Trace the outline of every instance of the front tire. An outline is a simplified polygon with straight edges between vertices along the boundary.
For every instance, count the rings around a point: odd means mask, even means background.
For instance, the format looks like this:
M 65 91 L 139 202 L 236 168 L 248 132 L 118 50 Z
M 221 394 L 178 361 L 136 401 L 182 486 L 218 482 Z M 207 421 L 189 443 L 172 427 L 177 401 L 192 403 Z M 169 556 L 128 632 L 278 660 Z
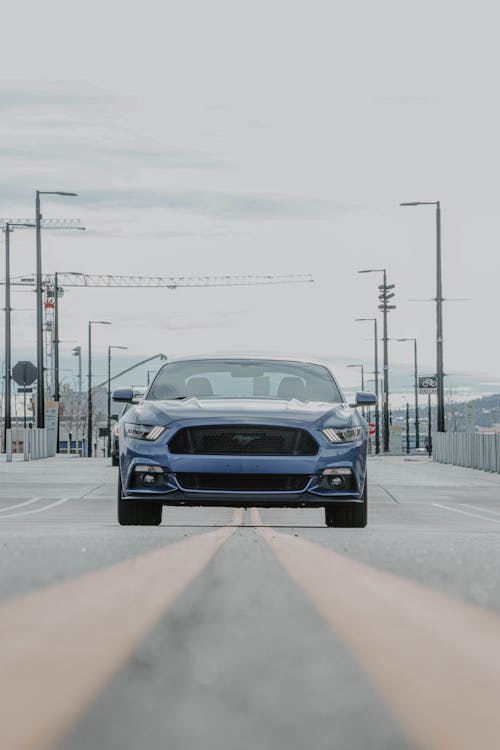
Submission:
M 336 503 L 325 507 L 325 522 L 327 527 L 350 528 L 364 528 L 367 524 L 367 480 L 366 478 L 361 503 Z
M 123 500 L 121 496 L 122 490 L 121 475 L 119 471 L 118 486 L 117 508 L 118 514 L 118 524 L 123 525 L 157 526 L 161 524 L 162 516 L 162 504 L 155 502 L 144 502 L 132 500 Z

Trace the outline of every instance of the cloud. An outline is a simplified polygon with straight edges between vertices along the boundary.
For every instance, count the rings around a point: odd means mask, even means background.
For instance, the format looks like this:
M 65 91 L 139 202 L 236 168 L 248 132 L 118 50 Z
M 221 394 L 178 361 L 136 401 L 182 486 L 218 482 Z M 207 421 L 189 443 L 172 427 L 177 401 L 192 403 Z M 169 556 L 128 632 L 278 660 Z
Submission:
M 81 203 L 92 207 L 141 209 L 146 208 L 161 208 L 200 215 L 220 219 L 249 220 L 281 220 L 333 218 L 352 210 L 361 210 L 356 206 L 344 206 L 328 199 L 253 192 L 228 192 L 213 190 L 124 189 L 102 190 L 96 189 L 80 193 Z

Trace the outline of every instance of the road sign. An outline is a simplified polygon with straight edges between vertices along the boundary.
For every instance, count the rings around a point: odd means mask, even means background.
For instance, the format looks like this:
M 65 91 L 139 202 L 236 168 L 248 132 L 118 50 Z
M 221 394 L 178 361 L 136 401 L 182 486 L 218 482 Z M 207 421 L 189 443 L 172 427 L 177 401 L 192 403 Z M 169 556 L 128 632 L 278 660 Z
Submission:
M 31 361 L 18 361 L 12 369 L 12 378 L 16 384 L 23 387 L 32 385 L 37 380 L 37 368 Z
M 420 376 L 418 380 L 419 393 L 422 395 L 432 394 L 437 392 L 437 377 L 433 375 L 431 376 Z
M 376 430 L 376 426 L 375 423 L 369 423 L 369 435 L 371 436 L 375 435 Z

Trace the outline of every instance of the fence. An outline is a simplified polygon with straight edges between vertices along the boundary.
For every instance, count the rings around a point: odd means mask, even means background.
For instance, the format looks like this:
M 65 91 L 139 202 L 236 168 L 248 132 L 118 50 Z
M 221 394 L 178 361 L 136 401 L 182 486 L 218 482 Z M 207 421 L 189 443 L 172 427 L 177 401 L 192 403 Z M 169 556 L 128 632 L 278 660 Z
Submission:
M 500 434 L 493 433 L 485 434 L 461 432 L 450 432 L 446 433 L 434 433 L 432 437 L 433 451 L 433 457 L 436 462 L 500 473 Z

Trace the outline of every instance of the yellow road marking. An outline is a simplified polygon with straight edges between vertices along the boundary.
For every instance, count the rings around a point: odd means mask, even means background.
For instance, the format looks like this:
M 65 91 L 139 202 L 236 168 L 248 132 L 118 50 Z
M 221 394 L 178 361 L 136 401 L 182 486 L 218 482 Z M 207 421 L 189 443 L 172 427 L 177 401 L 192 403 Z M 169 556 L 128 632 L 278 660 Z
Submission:
M 268 543 L 287 572 L 311 600 L 319 612 L 351 652 L 394 710 L 411 740 L 427 750 L 497 750 L 500 746 L 500 618 L 479 608 L 439 593 L 413 582 L 347 558 L 318 544 L 264 527 L 256 529 Z M 252 508 L 252 521 L 257 526 L 262 524 L 259 512 Z
M 121 666 L 125 664 L 139 643 L 172 603 L 205 568 L 221 546 L 242 522 L 243 511 L 236 510 L 231 526 L 192 536 L 181 541 L 69 581 L 7 602 L 0 606 L 0 702 L 3 717 L 0 726 L 0 746 L 9 750 L 46 750 L 61 738 Z

